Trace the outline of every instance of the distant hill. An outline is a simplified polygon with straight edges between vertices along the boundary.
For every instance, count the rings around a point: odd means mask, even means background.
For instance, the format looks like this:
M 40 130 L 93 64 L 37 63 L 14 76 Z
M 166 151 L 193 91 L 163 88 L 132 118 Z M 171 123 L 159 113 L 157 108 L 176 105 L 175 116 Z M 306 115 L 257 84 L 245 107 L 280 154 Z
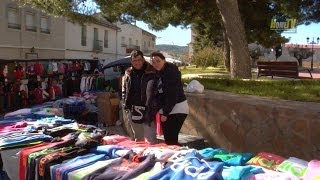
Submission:
M 170 55 L 174 58 L 182 56 L 184 54 L 188 53 L 188 46 L 169 45 L 167 44 L 159 44 L 161 45 L 156 45 L 156 49 L 160 51 L 164 52 Z

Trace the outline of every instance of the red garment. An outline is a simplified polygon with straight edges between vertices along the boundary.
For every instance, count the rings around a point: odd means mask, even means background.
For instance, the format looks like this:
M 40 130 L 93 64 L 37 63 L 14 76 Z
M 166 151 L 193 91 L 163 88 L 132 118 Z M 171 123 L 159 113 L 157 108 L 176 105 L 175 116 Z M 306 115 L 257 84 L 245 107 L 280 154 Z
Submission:
M 34 68 L 36 75 L 40 75 L 38 76 L 42 75 L 43 69 L 43 68 L 42 64 L 38 63 L 37 62 L 34 66 Z
M 48 148 L 52 145 L 49 143 L 42 143 L 37 145 L 25 148 L 24 149 L 20 151 L 19 170 L 19 179 L 21 180 L 25 180 L 26 178 L 26 173 L 27 161 L 29 154 L 33 153 L 34 152 L 39 151 Z
M 130 140 L 129 138 L 124 136 L 118 135 L 110 135 L 112 136 L 107 136 L 103 137 L 102 142 L 103 140 L 103 144 L 108 145 L 117 144 L 124 141 L 129 140 Z
M 65 64 L 63 64 L 62 62 L 59 66 L 59 68 L 58 72 L 63 74 L 67 71 L 65 70 L 66 68 Z
M 19 179 L 21 180 L 25 180 L 26 178 L 26 174 L 27 160 L 29 155 L 34 152 L 40 151 L 46 149 L 51 148 L 60 144 L 62 144 L 70 140 L 70 136 L 69 135 L 65 135 L 67 136 L 61 137 L 62 141 L 58 142 L 50 143 L 43 143 L 33 146 L 25 148 L 20 151 L 19 170 Z
M 146 147 L 144 148 L 153 147 L 165 147 L 171 149 L 176 149 L 180 148 L 179 146 L 175 145 L 168 145 L 164 143 L 155 144 L 151 144 L 147 142 L 141 141 L 135 142 L 137 141 L 128 140 L 124 140 L 126 141 L 122 141 L 116 144 L 117 145 L 126 147 L 130 148 L 141 147 L 141 148 Z
M 18 122 L 15 124 L 10 124 L 3 126 L 0 127 L 0 133 L 7 133 L 15 131 L 23 131 L 27 125 L 26 121 L 20 121 L 22 122 Z
M 55 90 L 53 86 L 50 86 L 49 89 L 49 93 L 48 91 L 49 95 L 50 100 L 55 100 L 56 98 Z
M 35 69 L 34 70 L 35 65 L 29 65 L 27 68 L 27 73 L 30 75 L 35 75 L 36 74 Z
M 53 86 L 55 94 L 56 97 L 61 95 L 61 90 L 59 86 L 57 85 L 55 85 Z
M 76 71 L 80 71 L 81 69 L 81 64 L 78 62 L 76 62 L 75 65 L 75 69 Z
M 14 75 L 16 79 L 22 79 L 23 75 L 22 67 L 21 66 L 17 66 L 15 70 L 14 71 Z
M 0 77 L 3 77 L 4 76 L 3 72 L 4 68 L 2 67 L 0 67 Z
M 4 96 L 5 95 L 4 86 L 5 85 L 0 85 L 0 96 Z
M 43 90 L 40 88 L 36 88 L 34 91 L 35 101 L 38 105 L 39 104 L 43 103 L 44 99 L 43 98 Z
M 23 107 L 27 107 L 28 103 L 28 99 L 27 94 L 25 90 L 22 90 L 21 92 L 22 106 Z

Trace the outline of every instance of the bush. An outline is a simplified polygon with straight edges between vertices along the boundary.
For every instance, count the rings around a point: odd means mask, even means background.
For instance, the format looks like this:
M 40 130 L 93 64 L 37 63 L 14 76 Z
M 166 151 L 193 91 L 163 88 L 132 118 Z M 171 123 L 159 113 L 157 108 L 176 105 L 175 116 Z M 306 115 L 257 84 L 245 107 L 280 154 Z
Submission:
M 195 53 L 192 59 L 192 63 L 196 65 L 196 66 L 205 67 L 210 67 L 208 66 L 216 67 L 219 65 L 223 64 L 223 52 L 221 48 L 214 47 L 214 48 L 207 47 Z

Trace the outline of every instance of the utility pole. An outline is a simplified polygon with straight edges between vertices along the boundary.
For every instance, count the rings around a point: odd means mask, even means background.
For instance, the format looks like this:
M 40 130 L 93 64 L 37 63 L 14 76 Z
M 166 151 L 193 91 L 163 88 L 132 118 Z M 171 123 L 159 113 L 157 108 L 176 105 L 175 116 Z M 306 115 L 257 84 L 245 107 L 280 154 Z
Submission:
M 311 44 L 312 49 L 312 53 L 311 66 L 310 70 L 312 71 L 313 69 L 313 63 L 314 49 L 314 45 L 319 43 L 320 38 L 318 36 L 316 40 L 317 40 L 316 42 L 314 39 L 314 37 L 312 37 L 312 41 L 310 42 L 309 43 L 310 38 L 309 37 L 305 38 L 307 39 L 307 43 L 310 44 Z

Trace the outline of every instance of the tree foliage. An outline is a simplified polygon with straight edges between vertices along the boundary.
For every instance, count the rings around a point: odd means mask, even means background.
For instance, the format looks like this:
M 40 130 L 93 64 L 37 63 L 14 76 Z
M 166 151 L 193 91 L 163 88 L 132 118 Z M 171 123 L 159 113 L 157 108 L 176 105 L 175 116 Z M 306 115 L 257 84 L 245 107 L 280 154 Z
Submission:
M 231 76 L 245 77 L 251 75 L 250 70 L 247 66 L 249 55 L 246 42 L 257 42 L 267 47 L 273 46 L 274 43 L 278 44 L 286 40 L 278 35 L 282 32 L 270 31 L 269 27 L 270 19 L 275 16 L 285 16 L 297 18 L 299 24 L 314 22 L 320 22 L 320 4 L 319 0 L 294 0 L 290 1 L 284 0 L 206 0 L 130 0 L 123 1 L 117 0 L 17 0 L 25 4 L 29 4 L 35 7 L 43 10 L 53 15 L 69 17 L 71 20 L 88 21 L 92 20 L 89 6 L 87 4 L 92 1 L 96 3 L 98 8 L 107 20 L 112 21 L 120 20 L 127 21 L 141 20 L 147 23 L 149 27 L 155 30 L 160 30 L 166 28 L 170 24 L 174 26 L 180 25 L 187 26 L 191 24 L 195 24 L 195 29 L 199 32 L 201 40 L 198 47 L 204 47 L 206 44 L 211 45 L 218 45 L 222 38 L 222 32 L 225 32 L 226 38 L 230 45 L 231 69 Z M 238 33 L 238 37 L 234 35 L 234 31 Z M 233 23 L 237 24 L 235 27 Z M 245 30 L 243 31 L 243 25 Z
M 205 47 L 207 48 L 204 48 L 195 53 L 193 57 L 192 58 L 192 63 L 198 66 L 203 67 L 208 67 L 210 66 L 215 67 L 219 65 L 223 64 L 223 52 L 221 48 L 213 47 L 214 48 L 209 47 Z
M 260 0 L 255 2 L 251 1 L 239 1 L 239 6 L 241 15 L 245 25 L 246 35 L 248 43 L 258 43 L 266 47 L 272 47 L 278 44 L 284 43 L 289 40 L 281 36 L 282 31 L 278 31 L 270 30 L 270 22 L 273 17 L 279 14 L 279 13 L 276 7 L 271 5 L 271 1 L 267 0 Z M 212 11 L 207 13 L 204 19 L 211 18 L 211 21 L 202 22 L 203 20 L 196 21 L 193 23 L 193 27 L 197 36 L 196 41 L 196 49 L 200 49 L 207 46 L 216 46 L 221 47 L 223 44 L 223 30 L 221 17 L 217 15 L 217 10 L 213 9 Z
M 289 54 L 297 59 L 300 67 L 302 66 L 302 61 L 305 59 L 309 59 L 307 58 L 312 57 L 313 53 L 310 49 L 305 48 L 297 46 L 296 47 L 292 47 L 288 48 Z
M 74 21 L 81 23 L 88 22 L 92 22 L 96 20 L 96 18 L 92 15 L 97 11 L 97 7 L 93 1 L 85 0 L 17 0 L 20 6 L 28 5 L 41 10 L 53 16 L 59 17 L 64 16 L 62 17 L 67 17 L 69 20 Z

